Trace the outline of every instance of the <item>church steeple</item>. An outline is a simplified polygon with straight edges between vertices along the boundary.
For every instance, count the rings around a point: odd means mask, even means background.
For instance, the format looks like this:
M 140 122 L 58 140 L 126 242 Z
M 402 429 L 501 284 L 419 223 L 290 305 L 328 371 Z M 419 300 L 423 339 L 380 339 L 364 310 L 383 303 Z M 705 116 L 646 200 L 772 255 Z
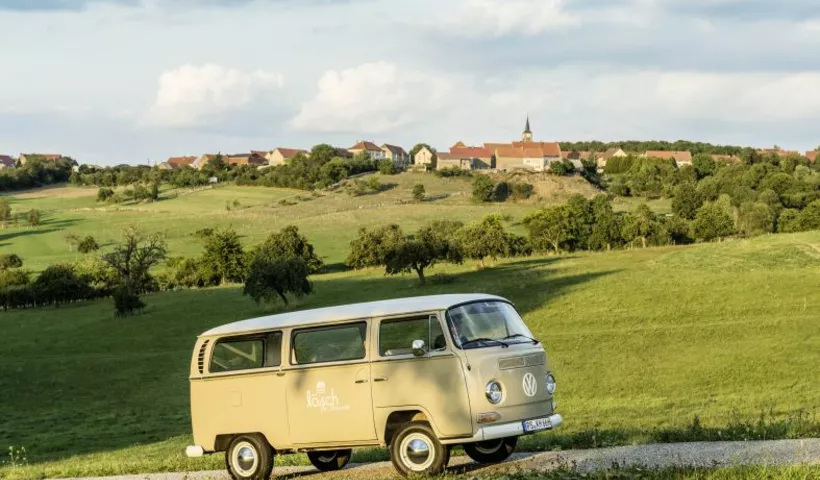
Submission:
M 532 132 L 530 126 L 529 118 L 527 114 L 527 117 L 524 131 L 522 135 L 522 141 L 525 142 L 531 142 L 532 140 Z

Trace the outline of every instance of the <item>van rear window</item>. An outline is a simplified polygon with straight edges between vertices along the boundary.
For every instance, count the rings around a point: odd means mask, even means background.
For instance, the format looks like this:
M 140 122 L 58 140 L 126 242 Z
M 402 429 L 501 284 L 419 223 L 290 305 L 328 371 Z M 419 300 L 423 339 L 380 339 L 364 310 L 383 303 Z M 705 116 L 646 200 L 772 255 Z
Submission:
M 357 360 L 365 358 L 366 353 L 364 344 L 367 324 L 363 322 L 359 323 L 297 331 L 293 337 L 293 357 L 296 364 L 306 364 Z
M 214 373 L 238 370 L 242 370 L 260 368 L 264 366 L 265 359 L 264 350 L 264 340 L 260 338 L 258 339 L 253 339 L 229 341 L 221 341 L 216 344 L 213 350 L 210 367 L 210 372 Z

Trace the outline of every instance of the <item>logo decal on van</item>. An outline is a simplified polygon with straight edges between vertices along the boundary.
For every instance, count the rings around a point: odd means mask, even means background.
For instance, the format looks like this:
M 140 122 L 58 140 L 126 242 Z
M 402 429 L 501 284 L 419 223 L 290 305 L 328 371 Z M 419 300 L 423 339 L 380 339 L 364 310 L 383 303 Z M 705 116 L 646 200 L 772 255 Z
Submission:
M 314 391 L 307 390 L 306 395 L 307 407 L 312 408 L 319 409 L 321 413 L 332 411 L 343 411 L 350 410 L 350 405 L 341 405 L 340 401 L 333 388 L 328 389 L 324 381 L 318 381 Z
M 525 394 L 529 397 L 533 397 L 537 392 L 537 382 L 535 376 L 531 373 L 526 373 L 523 378 L 522 386 Z

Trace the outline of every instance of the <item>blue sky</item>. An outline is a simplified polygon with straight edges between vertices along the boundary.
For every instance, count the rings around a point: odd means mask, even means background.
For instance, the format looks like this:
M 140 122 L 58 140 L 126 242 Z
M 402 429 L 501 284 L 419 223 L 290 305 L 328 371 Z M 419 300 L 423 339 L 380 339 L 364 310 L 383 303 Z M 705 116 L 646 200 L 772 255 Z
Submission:
M 0 153 L 60 152 L 84 162 L 105 164 L 159 162 L 170 156 L 269 149 L 279 146 L 306 147 L 322 141 L 347 146 L 360 139 L 406 145 L 427 141 L 442 149 L 460 139 L 469 143 L 508 141 L 519 135 L 528 112 L 537 140 L 686 139 L 806 150 L 820 143 L 820 3 L 813 0 L 305 0 L 0 0 Z

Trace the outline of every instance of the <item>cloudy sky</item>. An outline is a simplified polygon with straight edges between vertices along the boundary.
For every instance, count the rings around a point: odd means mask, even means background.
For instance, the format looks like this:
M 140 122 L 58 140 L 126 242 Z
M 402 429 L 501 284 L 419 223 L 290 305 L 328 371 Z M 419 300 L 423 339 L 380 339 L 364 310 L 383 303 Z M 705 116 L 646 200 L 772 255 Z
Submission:
M 169 156 L 270 149 L 277 146 L 306 147 L 323 141 L 347 147 L 360 138 L 409 146 L 424 141 L 443 149 L 455 142 L 509 141 L 519 136 L 528 112 L 537 140 L 691 139 L 721 143 L 806 149 L 820 145 L 820 3 L 816 0 L 92 0 L 0 0 L 0 153 L 60 152 L 84 162 L 109 164 L 161 161 Z

